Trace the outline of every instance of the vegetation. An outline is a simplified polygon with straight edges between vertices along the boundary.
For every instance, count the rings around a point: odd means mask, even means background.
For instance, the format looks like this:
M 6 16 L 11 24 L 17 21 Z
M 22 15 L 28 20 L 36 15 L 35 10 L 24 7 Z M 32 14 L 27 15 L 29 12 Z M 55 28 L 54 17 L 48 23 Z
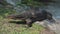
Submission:
M 9 20 L 7 19 L 3 19 L 5 20 L 1 20 L 0 23 L 0 34 L 39 34 L 42 29 L 43 31 L 43 27 L 39 25 L 35 24 L 32 24 L 34 25 L 30 28 L 26 28 L 24 27 L 25 25 L 18 24 L 10 23 L 6 22 Z
M 6 19 L 5 17 L 9 15 L 9 14 L 15 14 L 17 12 L 11 8 L 8 8 L 6 7 L 7 6 L 7 3 L 5 1 L 4 2 L 0 2 L 1 5 L 3 5 L 4 7 L 2 7 L 0 6 L 0 34 L 39 34 L 41 30 L 45 29 L 41 26 L 36 24 L 33 24 L 33 26 L 30 28 L 27 29 L 27 28 L 23 27 L 23 25 L 20 25 L 20 24 L 14 24 L 14 23 L 10 23 L 8 22 L 10 20 Z M 40 6 L 45 4 L 39 1 L 39 0 L 22 0 L 21 3 L 19 2 L 17 3 L 17 5 L 27 5 L 27 6 L 32 6 L 32 7 Z M 6 5 L 6 6 L 5 5 Z
M 5 17 L 9 15 L 10 14 L 16 13 L 15 12 L 15 11 L 11 9 L 1 8 L 0 9 L 0 34 L 39 34 L 42 29 L 43 31 L 43 27 L 39 25 L 35 24 L 32 24 L 34 25 L 30 28 L 23 27 L 26 26 L 21 24 L 10 23 L 8 22 L 12 19 L 6 19 Z
M 0 8 L 0 16 L 5 17 L 9 15 L 10 14 L 11 14 L 15 13 L 15 11 L 11 9 L 4 8 Z
M 20 4 L 18 1 L 17 5 L 25 5 L 33 7 L 44 6 L 44 5 L 48 5 L 49 2 L 56 2 L 52 0 L 21 0 Z

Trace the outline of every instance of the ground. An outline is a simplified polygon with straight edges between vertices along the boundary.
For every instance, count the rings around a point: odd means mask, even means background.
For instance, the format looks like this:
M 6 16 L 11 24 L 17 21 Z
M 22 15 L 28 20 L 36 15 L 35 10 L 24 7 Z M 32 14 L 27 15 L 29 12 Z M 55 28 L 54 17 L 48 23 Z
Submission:
M 49 34 L 47 33 L 51 34 L 55 34 L 55 33 L 48 30 L 43 27 L 42 26 L 35 23 L 33 25 L 31 28 L 28 28 L 24 27 L 25 25 L 13 23 L 10 23 L 8 22 L 13 20 L 11 19 L 2 19 L 1 17 L 0 22 L 0 34 Z M 18 21 L 20 20 L 15 20 Z
M 7 19 L 0 19 L 0 34 L 39 34 L 40 32 L 43 28 L 42 26 L 35 24 L 34 23 L 32 27 L 27 29 L 28 28 L 23 27 L 24 25 L 12 23 L 8 23 L 9 20 Z

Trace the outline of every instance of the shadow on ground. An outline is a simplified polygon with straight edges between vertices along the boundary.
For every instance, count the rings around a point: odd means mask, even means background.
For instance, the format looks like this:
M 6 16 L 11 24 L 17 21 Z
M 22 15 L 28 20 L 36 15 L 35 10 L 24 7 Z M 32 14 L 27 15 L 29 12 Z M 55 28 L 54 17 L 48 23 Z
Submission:
M 26 21 L 9 21 L 9 23 L 21 24 L 26 24 Z

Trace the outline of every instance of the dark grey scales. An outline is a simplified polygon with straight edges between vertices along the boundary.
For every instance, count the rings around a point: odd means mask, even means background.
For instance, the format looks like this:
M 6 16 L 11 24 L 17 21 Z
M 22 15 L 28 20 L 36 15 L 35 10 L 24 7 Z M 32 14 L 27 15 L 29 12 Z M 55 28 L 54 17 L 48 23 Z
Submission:
M 45 10 L 41 10 L 43 11 L 27 11 L 19 15 L 11 15 L 7 16 L 7 18 L 14 19 L 18 19 L 26 21 L 26 25 L 27 23 L 28 27 L 32 27 L 32 24 L 37 21 L 42 21 L 47 19 L 48 21 L 52 23 L 56 21 L 52 18 L 53 15 L 49 12 Z

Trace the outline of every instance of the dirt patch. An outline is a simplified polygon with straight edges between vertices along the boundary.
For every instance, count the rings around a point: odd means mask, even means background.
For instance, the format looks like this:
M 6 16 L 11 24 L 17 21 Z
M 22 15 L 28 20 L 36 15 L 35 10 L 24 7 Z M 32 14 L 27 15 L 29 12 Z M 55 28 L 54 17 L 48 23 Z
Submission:
M 56 33 L 47 29 L 43 29 L 45 30 L 40 31 L 40 34 L 54 34 Z

